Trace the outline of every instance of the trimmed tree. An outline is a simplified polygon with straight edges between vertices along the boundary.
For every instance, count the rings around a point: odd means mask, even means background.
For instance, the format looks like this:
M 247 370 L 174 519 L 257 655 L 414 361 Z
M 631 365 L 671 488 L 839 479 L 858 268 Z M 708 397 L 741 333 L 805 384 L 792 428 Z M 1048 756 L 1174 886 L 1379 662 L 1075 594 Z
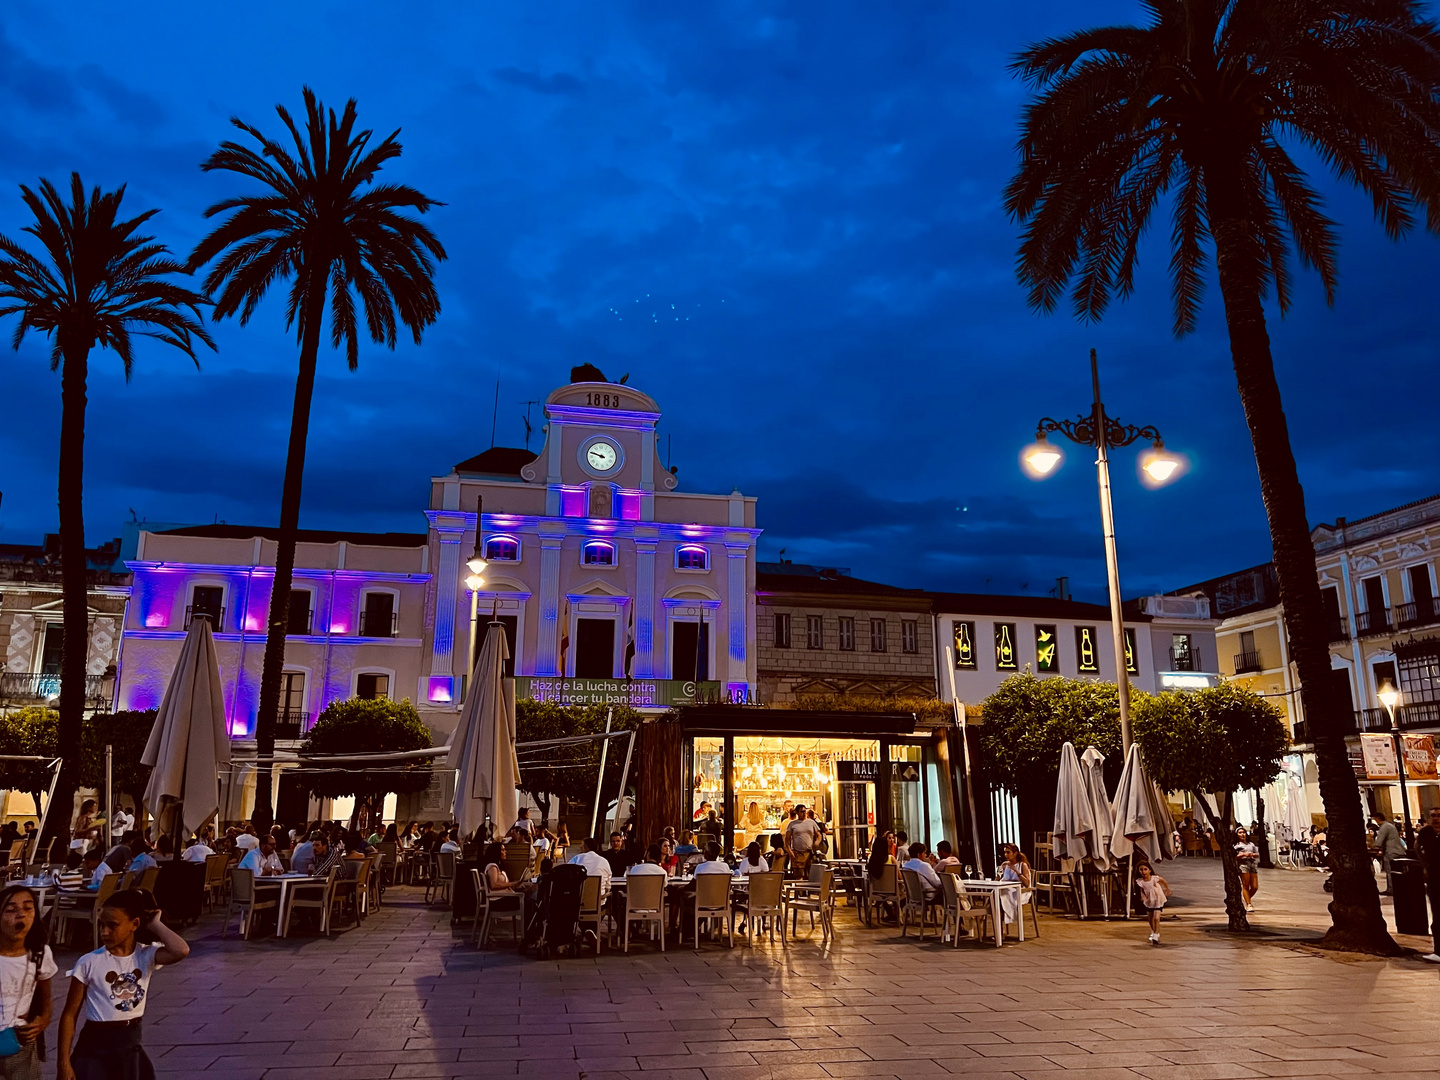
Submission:
M 367 699 L 354 698 L 330 703 L 320 714 L 301 749 L 306 754 L 349 754 L 382 753 L 424 749 L 432 746 L 431 733 L 409 700 Z M 432 763 L 426 760 L 398 762 L 394 761 L 348 762 L 331 770 L 303 772 L 304 782 L 311 795 L 322 798 L 355 797 L 355 808 L 351 820 L 354 826 L 363 807 L 368 807 L 372 819 L 380 814 L 387 793 L 407 794 L 425 790 L 431 779 Z
M 152 768 L 142 764 L 140 759 L 158 713 L 155 708 L 147 711 L 124 710 L 111 714 L 99 713 L 87 719 L 82 732 L 81 785 L 95 788 L 103 797 L 105 777 L 105 748 L 108 744 L 112 750 L 112 786 L 114 796 L 129 795 L 138 811 L 143 811 L 143 796 Z
M 52 759 L 56 756 L 59 738 L 59 714 L 54 710 L 39 706 L 29 706 L 0 715 L 0 753 L 8 755 L 40 755 Z M 51 771 L 45 762 L 0 761 L 0 789 L 27 792 L 34 802 L 36 818 L 41 814 L 41 796 L 50 789 Z M 62 827 L 69 828 L 70 822 L 65 820 Z
M 589 804 L 594 799 L 599 771 L 600 739 L 586 742 L 545 748 L 539 758 L 522 761 L 520 789 L 534 799 L 544 818 L 550 818 L 552 796 L 563 801 L 572 800 Z M 604 733 L 609 706 L 563 706 L 555 702 L 517 701 L 517 743 Z M 624 766 L 625 739 L 613 739 L 607 758 L 604 794 L 617 791 Z M 629 707 L 615 706 L 611 731 L 629 731 L 639 727 L 642 715 Z M 638 783 L 638 763 L 633 762 L 627 787 Z
M 1258 788 L 1270 782 L 1281 770 L 1289 740 L 1284 721 L 1276 707 L 1254 693 L 1230 683 L 1192 693 L 1166 692 L 1136 701 L 1132 729 L 1152 779 L 1167 791 L 1188 791 L 1220 833 L 1220 847 L 1229 927 L 1232 931 L 1249 931 L 1240 888 L 1238 861 L 1231 841 L 1234 834 L 1234 791 Z
M 1040 679 L 1027 672 L 1008 677 L 995 692 L 982 702 L 981 767 L 984 778 L 994 787 L 1002 786 L 1015 792 L 1039 790 L 1049 786 L 1051 797 L 1057 779 L 1061 747 L 1068 740 L 1080 751 L 1093 744 L 1110 761 L 1119 761 L 1120 735 L 1117 686 L 1113 683 L 1055 677 Z

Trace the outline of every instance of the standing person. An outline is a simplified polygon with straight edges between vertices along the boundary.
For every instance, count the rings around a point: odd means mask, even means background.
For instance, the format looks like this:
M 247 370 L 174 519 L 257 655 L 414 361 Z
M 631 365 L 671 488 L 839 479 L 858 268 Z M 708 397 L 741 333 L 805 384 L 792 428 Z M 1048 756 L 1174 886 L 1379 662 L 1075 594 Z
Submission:
M 68 997 L 60 1020 L 57 1080 L 130 1080 L 154 1075 L 153 1067 L 142 1046 L 140 1021 L 144 1016 L 150 981 L 157 967 L 179 963 L 190 954 L 186 941 L 163 923 L 160 911 L 149 907 L 152 897 L 147 891 L 131 889 L 115 893 L 106 901 L 96 920 L 103 947 L 81 957 L 74 967 Z M 135 936 L 143 924 L 157 941 L 142 945 L 136 943 Z M 82 1013 L 86 1022 L 76 1042 L 75 1026 Z
M 1433 963 L 1440 963 L 1440 807 L 1431 807 L 1428 813 L 1429 824 L 1416 833 L 1415 854 L 1422 866 L 1431 910 L 1432 921 L 1433 951 L 1422 958 Z
M 1159 921 L 1164 908 L 1171 894 L 1171 890 L 1164 878 L 1155 875 L 1149 863 L 1142 862 L 1136 866 L 1137 883 L 1144 905 L 1148 912 L 1149 924 L 1151 932 L 1148 939 L 1152 945 L 1159 945 Z
M 58 969 L 45 939 L 45 926 L 36 919 L 37 905 L 35 894 L 24 886 L 11 886 L 0 891 L 0 1031 L 12 1031 L 19 1049 L 0 1059 L 0 1076 L 5 1080 L 40 1080 L 41 1074 L 37 1042 L 52 1018 L 52 998 L 50 982 Z
M 1395 858 L 1404 858 L 1407 853 L 1406 845 L 1394 823 L 1388 820 L 1383 812 L 1378 811 L 1373 815 L 1376 826 L 1375 844 L 1381 855 L 1382 867 L 1386 880 L 1386 890 L 1380 895 L 1392 895 L 1392 863 Z
M 1257 845 L 1250 842 L 1247 830 L 1242 827 L 1236 830 L 1236 840 L 1234 847 L 1238 863 L 1243 900 L 1246 912 L 1253 912 L 1253 898 L 1258 891 L 1258 873 L 1259 851 Z
M 785 849 L 795 876 L 803 876 L 807 873 L 815 849 L 823 834 L 817 822 L 806 814 L 806 808 L 802 805 L 795 807 L 795 817 L 786 825 L 784 835 Z

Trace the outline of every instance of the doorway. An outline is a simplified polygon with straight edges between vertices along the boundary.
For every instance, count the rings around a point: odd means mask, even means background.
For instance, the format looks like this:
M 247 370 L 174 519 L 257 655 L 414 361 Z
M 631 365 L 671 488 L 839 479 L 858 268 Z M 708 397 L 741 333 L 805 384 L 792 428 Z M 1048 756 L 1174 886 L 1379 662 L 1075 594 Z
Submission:
M 708 681 L 709 623 L 703 622 L 672 622 L 671 627 L 671 670 L 673 679 L 684 681 Z
M 580 618 L 576 624 L 576 645 L 574 677 L 581 678 L 609 679 L 614 677 L 615 620 L 611 619 L 592 619 Z

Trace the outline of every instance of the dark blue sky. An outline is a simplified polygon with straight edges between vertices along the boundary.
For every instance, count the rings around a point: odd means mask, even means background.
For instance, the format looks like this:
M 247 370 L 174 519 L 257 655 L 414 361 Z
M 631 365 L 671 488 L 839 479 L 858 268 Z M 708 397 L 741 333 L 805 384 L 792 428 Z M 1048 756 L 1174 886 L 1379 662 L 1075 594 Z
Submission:
M 685 5 L 623 4 L 248 3 L 244 12 L 198 6 L 19 3 L 0 12 L 0 230 L 14 237 L 25 219 L 15 185 L 80 169 L 87 183 L 126 184 L 131 209 L 159 206 L 158 236 L 182 253 L 203 233 L 202 208 L 244 184 L 197 168 L 237 115 L 274 131 L 276 102 L 298 109 L 304 82 L 337 107 L 353 94 L 368 126 L 403 129 L 404 157 L 386 172 L 447 203 L 430 220 L 452 255 L 438 273 L 445 310 L 420 347 L 362 348 L 359 372 L 324 354 L 313 412 L 302 526 L 422 530 L 427 478 L 489 445 L 495 379 L 500 379 L 499 443 L 521 445 L 523 400 L 542 398 L 586 360 L 658 399 L 683 488 L 759 495 L 763 554 L 851 567 L 858 576 L 934 588 L 1043 593 L 1064 573 L 1080 598 L 1104 596 L 1094 473 L 1077 447 L 1059 476 L 1037 485 L 1019 475 L 1015 458 L 1041 414 L 1070 415 L 1089 406 L 1087 349 L 1098 347 L 1111 413 L 1159 428 L 1194 464 L 1182 482 L 1152 493 L 1135 482 L 1134 451 L 1120 452 L 1115 491 L 1125 593 L 1171 588 L 1269 558 L 1269 542 L 1215 290 L 1198 334 L 1172 338 L 1164 232 L 1148 247 L 1137 294 L 1093 327 L 1028 311 L 1012 270 L 1017 232 L 1001 210 L 1024 93 L 1005 62 L 1029 41 L 1082 25 L 1139 18 L 1138 3 Z M 1330 212 L 1342 222 L 1340 299 L 1328 310 L 1315 277 L 1302 277 L 1294 311 L 1270 327 L 1312 521 L 1359 516 L 1437 491 L 1435 238 L 1386 242 L 1363 199 L 1326 182 Z M 275 522 L 297 351 L 275 301 L 246 330 L 226 322 L 200 371 L 163 347 L 143 348 L 128 386 L 111 356 L 92 356 L 86 471 L 88 540 L 117 535 L 131 508 L 153 521 Z M 60 383 L 35 340 L 0 359 L 6 393 L 0 436 L 0 542 L 32 541 L 53 528 Z

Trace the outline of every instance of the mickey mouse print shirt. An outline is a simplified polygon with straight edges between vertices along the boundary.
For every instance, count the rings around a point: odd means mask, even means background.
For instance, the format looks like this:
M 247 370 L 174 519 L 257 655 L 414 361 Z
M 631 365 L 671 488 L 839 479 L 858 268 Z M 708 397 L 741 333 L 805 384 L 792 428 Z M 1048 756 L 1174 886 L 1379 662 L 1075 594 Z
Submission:
M 133 952 L 127 956 L 114 955 L 105 948 L 83 955 L 70 974 L 87 988 L 82 1016 L 88 1021 L 107 1022 L 134 1020 L 144 1015 L 150 980 L 156 966 L 155 958 L 159 945 L 153 944 L 135 944 Z

